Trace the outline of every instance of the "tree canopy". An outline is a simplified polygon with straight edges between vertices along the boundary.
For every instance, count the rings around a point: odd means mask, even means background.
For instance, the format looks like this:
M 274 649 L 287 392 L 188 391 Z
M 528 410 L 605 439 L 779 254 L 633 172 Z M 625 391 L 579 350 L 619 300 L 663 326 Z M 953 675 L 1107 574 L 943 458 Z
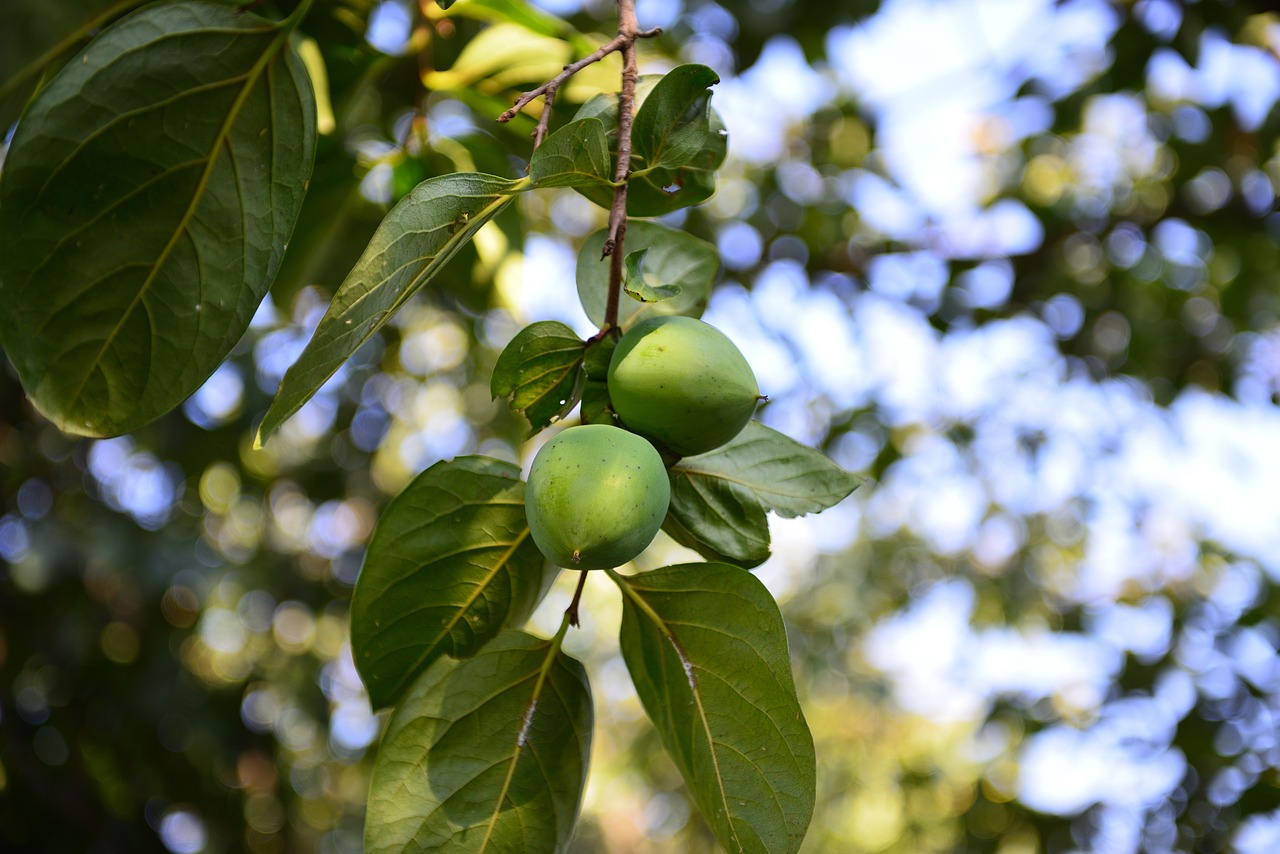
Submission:
M 613 3 L 458 0 L 269 0 L 237 12 L 235 26 L 187 40 L 157 79 L 234 103 L 244 119 L 206 128 L 166 110 L 139 110 L 134 120 L 181 145 L 186 160 L 160 163 L 161 151 L 134 148 L 101 99 L 153 98 L 135 81 L 155 69 L 90 61 L 106 41 L 127 57 L 142 27 L 135 0 L 11 0 L 0 9 L 0 849 L 200 852 L 360 851 L 378 750 L 428 750 L 404 714 L 375 712 L 401 695 L 450 721 L 474 721 L 484 703 L 464 712 L 431 707 L 431 686 L 484 685 L 485 667 L 501 657 L 550 682 L 561 705 L 566 774 L 585 773 L 582 816 L 568 851 L 712 851 L 731 831 L 683 780 L 697 744 L 664 739 L 652 697 L 682 689 L 679 663 L 646 653 L 671 622 L 729 596 L 771 638 L 783 627 L 811 736 L 817 803 L 807 833 L 780 807 L 778 830 L 806 851 L 1273 851 L 1280 847 L 1280 17 L 1245 2 L 673 0 L 638 4 L 640 26 L 664 29 L 637 42 L 640 95 L 689 68 L 687 86 L 711 92 L 701 141 L 724 141 L 632 182 L 628 288 L 703 314 L 739 345 L 769 399 L 719 471 L 742 463 L 742 446 L 775 434 L 868 482 L 844 500 L 814 474 L 803 494 L 745 500 L 731 488 L 707 499 L 687 461 L 673 469 L 672 516 L 637 571 L 708 559 L 705 584 L 682 600 L 687 580 L 669 569 L 585 585 L 579 629 L 562 632 L 578 572 L 503 603 L 512 615 L 533 612 L 525 631 L 495 625 L 482 649 L 461 635 L 413 687 L 396 680 L 400 639 L 382 632 L 372 672 L 351 653 L 360 585 L 395 584 L 389 563 L 361 572 L 380 539 L 451 521 L 419 514 L 433 465 L 475 468 L 473 488 L 500 492 L 536 448 L 533 427 L 598 415 L 600 366 L 586 343 L 605 317 L 607 223 L 621 64 L 615 52 L 557 89 L 546 127 L 536 100 L 497 122 L 521 96 L 607 43 L 618 27 Z M 162 257 L 145 310 L 162 321 L 143 361 L 158 372 L 189 363 L 162 402 L 142 375 L 100 383 L 81 363 L 80 329 L 116 309 L 123 289 L 81 287 Z M 451 204 L 446 235 L 412 261 L 432 273 L 427 285 L 395 272 L 396 228 L 428 229 L 412 213 Z M 519 333 L 571 381 L 532 388 L 503 353 Z M 708 674 L 740 655 L 732 624 L 712 626 L 723 645 L 698 649 Z M 160 176 L 118 207 L 94 207 L 132 175 Z M 549 776 L 542 814 L 571 810 L 573 787 Z M 235 166 L 236 196 L 201 196 L 216 170 Z M 77 156 L 110 150 L 121 167 L 104 173 L 78 168 Z M 696 536 L 701 520 L 739 514 L 715 542 Z M 188 212 L 208 225 L 190 244 L 171 238 Z M 805 753 L 803 734 L 774 719 L 777 744 Z M 774 647 L 755 652 L 755 675 L 784 671 Z M 236 246 L 236 269 L 209 263 L 209 246 Z M 330 351 L 303 353 L 317 328 L 332 328 Z M 76 235 L 42 229 L 43 216 L 69 216 Z M 247 308 L 241 285 L 253 277 L 267 294 Z M 148 13 L 182 17 L 190 4 L 153 3 Z M 345 284 L 375 280 L 377 307 Z M 754 497 L 778 484 L 767 470 L 749 489 Z M 23 134 L 61 143 L 23 149 Z

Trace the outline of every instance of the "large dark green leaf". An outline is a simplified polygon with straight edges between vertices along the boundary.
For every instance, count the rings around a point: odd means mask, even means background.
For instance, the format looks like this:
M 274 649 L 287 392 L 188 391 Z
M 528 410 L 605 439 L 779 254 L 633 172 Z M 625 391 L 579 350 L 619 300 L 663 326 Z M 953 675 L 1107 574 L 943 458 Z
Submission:
M 732 441 L 710 453 L 683 459 L 671 469 L 672 499 L 665 528 L 676 540 L 697 550 L 706 557 L 723 559 L 744 566 L 755 566 L 769 556 L 766 511 L 771 510 L 786 518 L 820 511 L 839 502 L 861 484 L 861 479 L 840 469 L 825 455 L 753 420 Z
M 595 117 L 571 122 L 549 135 L 532 155 L 529 172 L 532 185 L 539 188 L 585 186 L 596 185 L 609 187 L 612 193 L 612 169 L 603 122 Z
M 125 433 L 167 412 L 200 386 L 240 338 L 273 279 L 298 213 L 312 164 L 315 141 L 315 99 L 305 69 L 287 43 L 293 21 L 278 24 L 208 2 L 180 2 L 150 6 L 110 26 L 56 75 L 29 106 L 15 134 L 0 184 L 0 334 L 32 402 L 67 432 L 99 436 Z
M 285 375 L 260 426 L 255 444 L 260 445 L 290 416 L 305 404 L 340 366 L 400 308 L 408 298 L 430 280 L 477 231 L 504 208 L 524 183 L 478 173 L 455 173 L 424 181 L 389 212 L 353 269 L 342 283 L 303 353 Z
M 354 660 L 376 709 L 394 703 L 420 670 L 442 655 L 470 656 L 508 624 L 526 617 L 536 605 L 550 580 L 545 560 L 529 537 L 524 508 L 524 488 L 518 467 L 485 457 L 463 457 L 433 465 L 408 485 L 384 510 L 371 540 L 353 596 L 351 608 L 351 638 Z
M 4 133 L 16 118 L 42 73 L 66 53 L 88 38 L 91 32 L 125 11 L 141 4 L 144 0 L 5 0 L 0 5 L 0 134 Z
M 717 563 L 671 566 L 627 578 L 609 572 L 623 590 L 623 614 L 620 638 L 622 652 L 642 703 L 711 829 L 727 851 L 772 854 L 797 851 L 804 837 L 815 805 L 815 749 L 797 697 L 791 673 L 785 630 L 777 606 L 761 582 L 745 570 Z
M 559 852 L 567 850 L 579 812 L 589 758 L 593 714 L 589 687 L 583 666 L 559 650 L 559 645 L 514 630 L 502 633 L 473 658 L 462 661 L 439 659 L 416 680 L 396 709 L 380 744 L 371 779 L 364 849 L 369 854 L 433 851 L 457 854 Z
M 628 298 L 620 301 L 618 317 L 620 326 L 625 329 L 637 322 L 658 314 L 679 314 L 698 317 L 705 308 L 711 287 L 719 268 L 719 256 L 712 245 L 685 232 L 643 220 L 628 220 L 624 246 L 628 255 L 647 249 L 643 262 L 645 279 L 656 286 L 678 286 L 679 292 L 672 297 L 651 303 L 642 303 Z M 607 237 L 607 229 L 593 233 L 585 240 L 577 261 L 576 278 L 580 301 L 588 317 L 598 325 L 603 323 L 607 299 L 609 261 L 600 255 Z
M 491 380 L 491 391 L 494 398 L 511 398 L 511 407 L 527 417 L 531 425 L 531 435 L 568 414 L 580 399 L 584 377 L 582 367 L 586 345 L 567 325 L 553 321 L 541 321 L 524 328 L 509 342 L 495 365 Z

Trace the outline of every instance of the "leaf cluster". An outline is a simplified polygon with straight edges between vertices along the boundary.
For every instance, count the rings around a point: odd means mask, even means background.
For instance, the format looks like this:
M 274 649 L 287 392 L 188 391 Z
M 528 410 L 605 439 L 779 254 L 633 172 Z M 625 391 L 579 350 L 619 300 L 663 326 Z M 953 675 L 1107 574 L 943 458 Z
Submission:
M 296 37 L 311 0 L 279 22 L 208 0 L 176 0 L 143 7 L 108 26 L 59 69 L 55 59 L 132 3 L 86 4 L 85 26 L 41 33 L 46 48 L 7 54 L 5 100 L 34 95 L 21 113 L 0 184 L 0 338 L 34 406 L 67 434 L 117 436 L 155 420 L 197 390 L 237 344 L 280 271 L 312 177 L 325 102 Z M 576 826 L 590 753 L 592 709 L 586 672 L 560 649 L 574 610 L 549 641 L 519 630 L 556 576 L 530 539 L 519 468 L 486 457 L 460 457 L 426 469 L 384 510 L 369 546 L 351 607 L 351 642 L 357 667 L 375 708 L 395 707 L 375 763 L 366 833 L 367 850 L 558 851 L 566 848 Z M 733 852 L 797 851 L 814 808 L 816 757 L 791 676 L 785 632 L 777 605 L 749 569 L 769 556 L 768 510 L 792 516 L 831 507 L 859 484 L 819 453 L 754 422 L 728 446 L 670 466 L 673 499 L 665 530 L 713 561 L 629 576 L 607 571 L 623 595 L 622 652 L 647 712 L 719 841 Z M 622 142 L 616 97 L 598 96 L 533 149 L 523 178 L 460 170 L 421 180 L 382 218 L 276 393 L 257 430 L 259 447 L 522 192 L 569 187 L 608 209 L 625 189 L 629 216 L 657 217 L 708 199 L 727 148 L 724 126 L 709 104 L 717 75 L 705 66 L 687 65 L 641 82 L 631 134 L 631 169 L 618 170 Z M 575 281 L 584 309 L 602 331 L 587 342 L 561 323 L 533 323 L 514 336 L 495 364 L 490 389 L 530 422 L 530 436 L 580 409 L 583 422 L 612 423 L 606 376 L 616 332 L 655 314 L 701 315 L 720 267 L 714 246 L 668 226 L 637 219 L 627 223 L 615 245 L 606 229 L 584 240 Z M 491 2 L 488 12 L 537 39 L 543 19 L 517 22 Z M 601 260 L 606 246 L 623 255 L 621 283 Z M 619 286 L 629 298 L 609 317 L 610 289 Z

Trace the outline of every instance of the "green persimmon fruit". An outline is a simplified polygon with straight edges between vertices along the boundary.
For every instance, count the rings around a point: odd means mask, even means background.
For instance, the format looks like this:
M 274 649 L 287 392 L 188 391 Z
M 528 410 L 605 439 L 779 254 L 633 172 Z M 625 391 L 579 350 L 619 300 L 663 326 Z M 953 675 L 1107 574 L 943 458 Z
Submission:
M 541 447 L 533 462 L 525 492 L 526 513 L 532 539 L 544 555 L 558 566 L 584 570 L 616 567 L 634 558 L 651 543 L 664 521 L 670 502 L 670 483 L 659 452 L 645 438 L 611 425 L 583 425 L 568 428 Z
M 749 364 L 730 339 L 713 326 L 694 318 L 674 315 L 654 317 L 640 322 L 623 335 L 612 354 L 607 380 L 611 406 L 626 428 L 658 442 L 684 457 L 712 451 L 735 437 L 752 417 L 759 399 L 759 387 Z

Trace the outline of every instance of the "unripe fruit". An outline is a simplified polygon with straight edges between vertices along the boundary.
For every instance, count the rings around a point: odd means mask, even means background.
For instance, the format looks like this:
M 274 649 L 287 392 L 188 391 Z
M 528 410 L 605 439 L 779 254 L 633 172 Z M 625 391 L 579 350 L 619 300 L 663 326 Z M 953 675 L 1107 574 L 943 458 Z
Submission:
M 525 492 L 526 513 L 532 539 L 545 556 L 559 566 L 577 569 L 613 568 L 631 560 L 649 545 L 662 525 L 670 502 L 670 484 L 660 455 L 645 438 L 610 425 L 582 425 L 568 428 L 545 444 L 534 458 Z
M 748 423 L 759 401 L 759 388 L 751 368 L 739 350 L 722 332 L 700 320 L 683 316 L 658 316 L 638 323 L 621 338 L 614 351 L 608 373 L 608 389 L 612 407 L 627 428 L 656 441 L 684 457 L 712 451 L 735 437 Z

